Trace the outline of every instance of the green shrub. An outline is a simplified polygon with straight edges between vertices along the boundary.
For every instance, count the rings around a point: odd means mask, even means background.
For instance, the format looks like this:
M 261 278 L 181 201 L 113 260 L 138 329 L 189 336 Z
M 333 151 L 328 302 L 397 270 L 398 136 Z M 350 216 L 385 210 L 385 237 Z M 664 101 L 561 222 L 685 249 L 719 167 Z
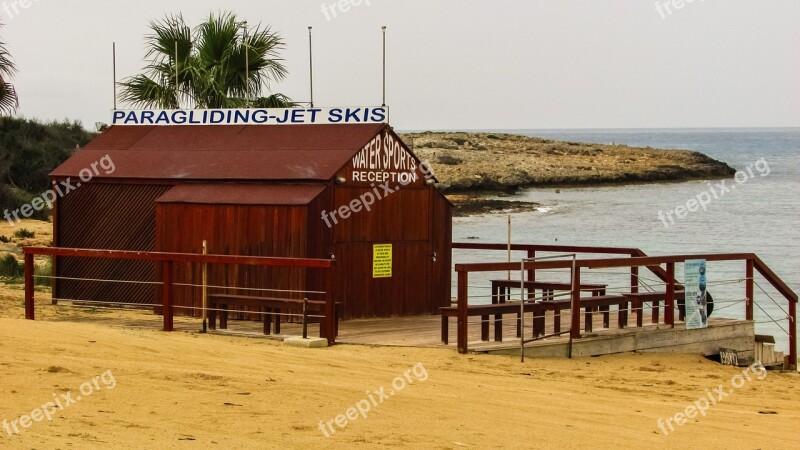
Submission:
M 5 243 L 7 243 L 6 244 L 10 242 L 10 239 L 6 236 L 4 235 L 0 235 L 0 242 Z
M 24 271 L 23 267 L 12 254 L 8 254 L 0 260 L 0 276 L 4 277 L 13 278 L 17 278 L 23 275 Z
M 14 232 L 14 236 L 20 239 L 34 238 L 36 233 L 25 228 L 20 228 L 22 229 L 19 229 Z
M 29 205 L 39 195 L 16 188 L 10 188 L 4 185 L 0 194 L 0 208 L 10 211 L 21 208 L 21 206 L 27 204 Z M 51 210 L 46 204 L 41 210 L 32 209 L 32 214 L 30 218 L 38 220 L 47 221 L 49 218 Z M 22 217 L 20 213 L 18 213 L 18 217 Z
M 460 164 L 464 161 L 460 159 L 449 155 L 443 155 L 438 157 L 437 161 L 441 164 L 446 165 L 456 165 Z

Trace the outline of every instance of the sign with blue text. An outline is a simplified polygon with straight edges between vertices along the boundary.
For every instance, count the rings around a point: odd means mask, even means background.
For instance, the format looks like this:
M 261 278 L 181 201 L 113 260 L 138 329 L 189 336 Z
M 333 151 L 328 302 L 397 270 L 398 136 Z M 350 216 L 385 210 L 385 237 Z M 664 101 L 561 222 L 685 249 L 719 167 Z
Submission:
M 691 329 L 706 328 L 707 324 L 706 303 L 706 290 L 707 286 L 706 271 L 706 260 L 687 260 L 684 264 L 685 281 L 684 285 L 685 299 L 685 321 L 686 329 Z
M 112 125 L 143 125 L 147 126 L 194 125 L 270 125 L 315 124 L 365 124 L 388 123 L 388 107 L 336 107 L 332 108 L 273 108 L 227 109 L 151 110 L 113 110 Z

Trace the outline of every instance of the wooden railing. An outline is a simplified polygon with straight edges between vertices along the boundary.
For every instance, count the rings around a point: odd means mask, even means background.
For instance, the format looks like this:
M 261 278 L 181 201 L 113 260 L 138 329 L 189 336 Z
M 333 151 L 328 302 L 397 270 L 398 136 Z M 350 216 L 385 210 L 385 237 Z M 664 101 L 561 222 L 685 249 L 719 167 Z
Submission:
M 275 267 L 290 267 L 325 270 L 325 334 L 329 345 L 334 345 L 336 327 L 335 304 L 332 294 L 332 269 L 335 261 L 326 259 L 264 257 L 237 255 L 212 255 L 177 253 L 149 252 L 85 249 L 41 247 L 24 247 L 25 319 L 35 320 L 34 297 L 34 259 L 35 255 L 150 261 L 161 264 L 162 305 L 163 331 L 173 331 L 173 266 L 175 262 L 262 266 Z
M 461 354 L 468 352 L 468 339 L 467 328 L 469 297 L 469 274 L 479 272 L 504 272 L 523 269 L 530 280 L 535 280 L 535 271 L 546 269 L 570 269 L 572 286 L 571 299 L 571 321 L 570 334 L 573 339 L 580 339 L 580 299 L 581 269 L 596 269 L 629 267 L 631 272 L 631 292 L 638 287 L 638 269 L 645 266 L 666 284 L 666 300 L 664 319 L 666 324 L 674 327 L 675 290 L 681 285 L 675 278 L 675 264 L 694 259 L 704 259 L 709 262 L 722 261 L 745 261 L 745 319 L 753 321 L 754 271 L 758 271 L 788 302 L 789 328 L 789 365 L 796 368 L 797 354 L 796 310 L 798 295 L 754 253 L 707 254 L 656 256 L 647 256 L 641 249 L 629 248 L 512 244 L 509 248 L 513 251 L 526 251 L 529 259 L 535 258 L 537 252 L 584 253 L 593 254 L 630 255 L 625 258 L 598 258 L 570 260 L 550 260 L 544 261 L 456 264 L 457 282 L 458 332 L 458 349 Z M 508 244 L 454 243 L 453 249 L 490 250 L 508 250 Z

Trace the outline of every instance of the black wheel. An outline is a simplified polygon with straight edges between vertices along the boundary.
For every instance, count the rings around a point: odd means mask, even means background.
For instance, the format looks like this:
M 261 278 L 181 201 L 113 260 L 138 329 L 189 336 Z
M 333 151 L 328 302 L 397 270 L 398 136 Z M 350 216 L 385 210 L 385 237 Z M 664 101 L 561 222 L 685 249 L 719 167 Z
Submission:
M 707 317 L 710 317 L 713 311 L 714 307 L 714 303 L 713 298 L 710 292 L 706 292 L 706 307 Z

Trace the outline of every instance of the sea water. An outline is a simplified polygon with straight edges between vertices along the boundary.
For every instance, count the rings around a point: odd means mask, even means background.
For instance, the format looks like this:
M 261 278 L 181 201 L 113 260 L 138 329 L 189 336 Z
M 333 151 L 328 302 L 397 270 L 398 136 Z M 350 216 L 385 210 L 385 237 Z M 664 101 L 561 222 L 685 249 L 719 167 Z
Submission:
M 506 132 L 574 142 L 617 144 L 668 149 L 685 149 L 699 151 L 742 171 L 738 183 L 732 178 L 726 182 L 727 193 L 713 187 L 720 181 L 639 184 L 601 187 L 528 189 L 511 198 L 543 204 L 536 212 L 512 213 L 512 242 L 571 245 L 636 247 L 651 255 L 715 253 L 755 253 L 796 292 L 800 292 L 800 213 L 798 209 L 800 189 L 800 128 L 771 129 L 664 129 L 610 130 L 502 130 Z M 743 318 L 745 263 L 710 263 L 708 269 L 709 292 L 714 295 L 717 312 L 711 316 Z M 788 351 L 787 301 L 756 272 L 755 306 L 756 333 L 774 335 L 779 350 Z M 453 242 L 507 242 L 507 213 L 496 214 L 455 218 Z M 608 269 L 604 271 L 583 271 L 583 280 L 600 281 L 620 287 L 627 283 L 626 270 Z M 678 219 L 673 211 L 672 220 L 660 219 L 671 211 L 704 193 L 711 193 L 712 188 L 716 194 L 705 206 Z M 480 288 L 498 274 L 476 276 L 469 280 L 475 303 L 488 302 L 488 291 Z M 454 262 L 487 261 L 485 252 L 455 250 Z M 654 276 L 642 267 L 642 282 L 663 291 Z M 490 260 L 499 261 L 508 257 L 504 252 L 492 252 Z M 677 264 L 676 277 L 683 280 L 682 264 Z M 515 252 L 512 260 L 519 261 L 524 255 Z M 563 281 L 563 274 L 551 274 Z

